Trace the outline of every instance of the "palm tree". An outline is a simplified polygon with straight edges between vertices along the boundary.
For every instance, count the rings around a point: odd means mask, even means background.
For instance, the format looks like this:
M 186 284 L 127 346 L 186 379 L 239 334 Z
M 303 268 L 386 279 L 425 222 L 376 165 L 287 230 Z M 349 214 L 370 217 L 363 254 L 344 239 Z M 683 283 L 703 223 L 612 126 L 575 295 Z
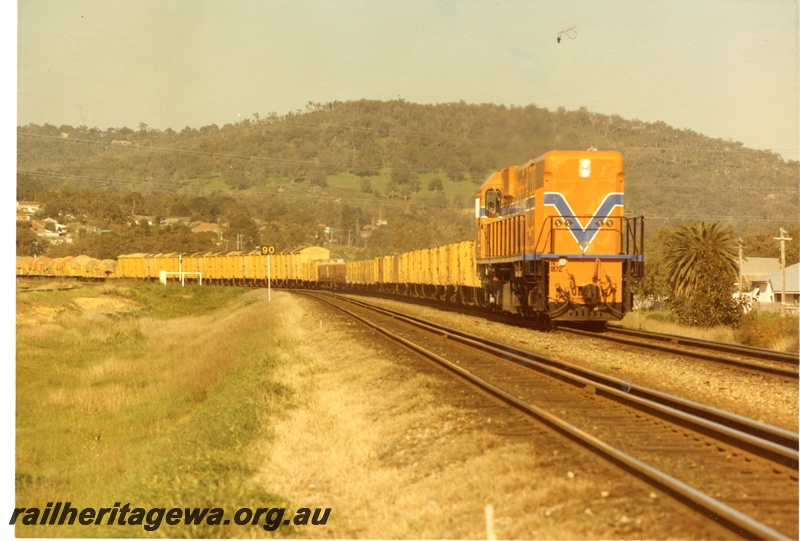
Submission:
M 664 261 L 668 273 L 670 286 L 676 296 L 688 296 L 702 283 L 707 286 L 716 285 L 725 291 L 735 283 L 739 272 L 737 242 L 733 229 L 730 225 L 724 226 L 718 222 L 708 223 L 702 221 L 680 227 L 667 237 L 665 244 Z

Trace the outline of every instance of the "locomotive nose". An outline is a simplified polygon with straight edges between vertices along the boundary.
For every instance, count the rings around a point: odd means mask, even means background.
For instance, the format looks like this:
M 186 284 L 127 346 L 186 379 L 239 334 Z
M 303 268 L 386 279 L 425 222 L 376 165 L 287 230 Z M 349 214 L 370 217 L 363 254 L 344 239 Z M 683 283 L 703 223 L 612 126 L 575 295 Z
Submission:
M 583 297 L 586 306 L 592 308 L 600 302 L 601 298 L 601 292 L 599 286 L 595 284 L 585 284 L 581 289 L 581 293 Z

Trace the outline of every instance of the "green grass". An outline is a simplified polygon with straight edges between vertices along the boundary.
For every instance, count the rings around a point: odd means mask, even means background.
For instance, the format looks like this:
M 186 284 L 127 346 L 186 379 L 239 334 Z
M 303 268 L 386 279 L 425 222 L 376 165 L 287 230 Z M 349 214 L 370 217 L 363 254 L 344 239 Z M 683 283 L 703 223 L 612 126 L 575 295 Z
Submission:
M 118 501 L 136 507 L 222 507 L 228 515 L 240 507 L 273 507 L 286 505 L 285 499 L 250 481 L 258 463 L 258 442 L 270 437 L 270 419 L 293 405 L 293 392 L 274 380 L 274 371 L 281 363 L 271 352 L 286 351 L 279 312 L 267 310 L 259 297 L 236 288 L 139 286 L 94 286 L 69 291 L 25 293 L 19 296 L 18 321 L 35 316 L 40 318 L 17 326 L 16 505 L 44 508 L 47 502 L 70 501 L 73 507 L 111 507 Z M 22 537 L 139 537 L 143 536 L 192 537 L 245 537 L 267 535 L 241 526 L 163 526 L 154 533 L 135 526 L 18 526 L 15 533 Z M 79 308 L 77 302 L 86 298 L 119 303 L 127 309 L 116 313 L 97 313 Z
M 248 291 L 246 288 L 214 287 L 200 287 L 193 285 L 182 287 L 177 282 L 169 282 L 165 285 L 133 288 L 129 290 L 121 290 L 111 293 L 124 297 L 130 298 L 141 304 L 143 313 L 159 319 L 168 319 L 185 316 L 196 316 L 208 314 L 218 309 L 224 304 Z

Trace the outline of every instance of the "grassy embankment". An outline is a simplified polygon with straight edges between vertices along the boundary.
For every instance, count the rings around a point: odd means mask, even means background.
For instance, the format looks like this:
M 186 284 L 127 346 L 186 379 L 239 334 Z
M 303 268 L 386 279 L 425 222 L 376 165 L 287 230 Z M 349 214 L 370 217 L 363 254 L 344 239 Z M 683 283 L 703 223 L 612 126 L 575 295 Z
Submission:
M 621 324 L 627 327 L 708 340 L 735 343 L 781 351 L 798 352 L 800 345 L 798 331 L 800 324 L 797 316 L 782 316 L 776 313 L 765 313 L 751 312 L 743 316 L 736 328 L 728 326 L 719 326 L 708 328 L 683 326 L 674 321 L 672 313 L 667 311 L 641 311 L 627 313 Z
M 250 481 L 260 456 L 254 451 L 269 434 L 271 419 L 292 405 L 292 391 L 270 378 L 279 361 L 269 352 L 293 350 L 284 331 L 291 323 L 275 298 L 268 306 L 264 292 L 228 288 L 139 286 L 89 286 L 67 291 L 17 293 L 16 426 L 16 506 L 45 508 L 47 502 L 70 501 L 73 507 L 113 507 L 116 501 L 136 507 L 222 507 L 228 517 L 238 508 L 287 506 L 285 499 Z M 156 532 L 145 531 L 142 526 L 20 526 L 18 521 L 16 536 L 55 537 L 94 536 L 129 537 L 263 537 L 267 532 L 255 526 L 169 526 L 163 523 Z

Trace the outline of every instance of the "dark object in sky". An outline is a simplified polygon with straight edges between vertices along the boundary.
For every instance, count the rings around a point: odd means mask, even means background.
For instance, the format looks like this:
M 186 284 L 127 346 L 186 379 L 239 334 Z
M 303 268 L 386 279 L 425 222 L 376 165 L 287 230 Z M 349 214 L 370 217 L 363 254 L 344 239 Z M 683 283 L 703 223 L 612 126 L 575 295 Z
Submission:
M 571 39 L 575 39 L 577 36 L 577 31 L 574 29 L 578 27 L 572 27 L 565 30 L 561 31 L 557 33 L 557 43 L 560 43 L 562 34 L 567 36 Z

